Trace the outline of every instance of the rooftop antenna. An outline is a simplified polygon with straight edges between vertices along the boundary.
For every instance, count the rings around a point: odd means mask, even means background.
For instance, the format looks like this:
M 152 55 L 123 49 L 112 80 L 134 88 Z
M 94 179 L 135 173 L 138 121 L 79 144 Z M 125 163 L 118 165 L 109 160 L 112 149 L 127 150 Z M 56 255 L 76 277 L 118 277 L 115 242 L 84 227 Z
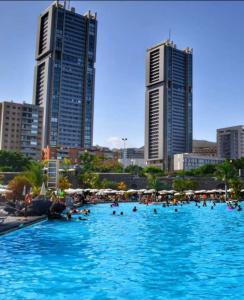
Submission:
M 169 30 L 169 39 L 171 42 L 171 27 Z

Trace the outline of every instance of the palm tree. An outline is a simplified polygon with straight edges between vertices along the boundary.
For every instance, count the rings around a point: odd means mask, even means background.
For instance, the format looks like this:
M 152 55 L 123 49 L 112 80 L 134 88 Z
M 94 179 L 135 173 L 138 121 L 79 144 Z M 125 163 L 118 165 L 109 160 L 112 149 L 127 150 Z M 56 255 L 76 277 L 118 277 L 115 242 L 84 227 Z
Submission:
M 226 160 L 226 161 L 221 164 L 217 165 L 216 170 L 216 174 L 217 178 L 224 182 L 225 186 L 225 202 L 227 199 L 227 190 L 229 182 L 237 177 L 237 171 L 233 164 L 229 161 Z
M 34 161 L 31 161 L 30 165 L 27 171 L 22 174 L 28 179 L 29 183 L 30 182 L 33 189 L 33 194 L 36 195 L 38 194 L 42 185 L 42 184 L 45 180 L 45 174 L 44 176 L 42 165 Z

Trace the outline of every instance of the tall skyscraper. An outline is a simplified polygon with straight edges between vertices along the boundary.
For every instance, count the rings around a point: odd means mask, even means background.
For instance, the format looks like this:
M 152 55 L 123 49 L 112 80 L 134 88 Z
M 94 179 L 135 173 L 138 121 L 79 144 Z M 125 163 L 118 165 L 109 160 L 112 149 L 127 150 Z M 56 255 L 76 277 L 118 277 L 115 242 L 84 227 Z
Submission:
M 175 44 L 172 41 L 168 40 L 147 50 L 146 61 L 146 84 L 145 107 L 145 158 L 148 164 L 157 165 L 167 170 L 173 169 L 173 155 L 179 153 L 192 152 L 192 49 L 188 48 L 181 50 L 177 49 Z
M 39 18 L 38 27 L 36 51 L 36 64 L 34 78 L 33 103 L 44 108 L 43 137 L 42 146 L 45 147 L 48 145 L 52 147 L 60 146 L 75 147 L 91 147 L 93 142 L 93 124 L 95 69 L 97 24 L 96 15 L 90 12 L 81 15 L 75 12 L 74 8 L 68 9 L 63 5 L 56 1 L 41 14 Z

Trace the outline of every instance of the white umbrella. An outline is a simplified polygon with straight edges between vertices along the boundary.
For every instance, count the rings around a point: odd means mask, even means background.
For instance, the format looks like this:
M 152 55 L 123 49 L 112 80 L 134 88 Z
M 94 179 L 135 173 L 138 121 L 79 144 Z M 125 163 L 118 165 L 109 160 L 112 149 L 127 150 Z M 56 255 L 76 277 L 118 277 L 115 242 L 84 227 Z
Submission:
M 75 189 L 69 188 L 67 189 L 66 189 L 63 191 L 67 194 L 73 194 L 77 191 Z
M 182 195 L 182 193 L 178 192 L 177 192 L 173 195 L 178 196 Z
M 126 193 L 137 193 L 137 190 L 131 189 L 126 191 L 128 192 Z
M 171 194 L 173 194 L 177 191 L 173 190 L 170 190 L 166 193 Z
M 12 193 L 12 191 L 4 188 L 0 188 L 0 194 L 11 193 Z
M 22 195 L 25 196 L 26 194 L 26 185 L 24 185 Z
M 46 194 L 46 189 L 45 184 L 43 181 L 41 188 L 40 195 L 45 196 Z
M 158 192 L 160 193 L 158 194 L 165 195 L 169 192 L 167 190 L 163 190 Z

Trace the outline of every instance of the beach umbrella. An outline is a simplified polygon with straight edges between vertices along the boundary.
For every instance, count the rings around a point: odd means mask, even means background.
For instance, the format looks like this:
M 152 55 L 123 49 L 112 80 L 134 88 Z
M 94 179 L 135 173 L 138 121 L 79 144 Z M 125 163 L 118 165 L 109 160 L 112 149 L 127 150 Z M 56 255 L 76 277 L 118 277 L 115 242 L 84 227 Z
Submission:
M 165 195 L 169 192 L 167 190 L 163 190 L 158 192 L 160 193 L 158 194 Z
M 137 193 L 137 190 L 131 189 L 126 191 L 128 192 L 126 193 Z
M 0 188 L 0 194 L 12 193 L 12 191 L 4 188 Z
M 45 184 L 43 181 L 41 188 L 40 195 L 45 196 L 46 194 L 46 189 Z
M 179 196 L 183 194 L 179 192 L 177 192 L 173 194 L 176 196 Z
M 169 194 L 173 194 L 177 192 L 174 190 L 170 190 L 166 193 Z
M 25 196 L 26 194 L 26 185 L 24 185 L 22 195 Z

